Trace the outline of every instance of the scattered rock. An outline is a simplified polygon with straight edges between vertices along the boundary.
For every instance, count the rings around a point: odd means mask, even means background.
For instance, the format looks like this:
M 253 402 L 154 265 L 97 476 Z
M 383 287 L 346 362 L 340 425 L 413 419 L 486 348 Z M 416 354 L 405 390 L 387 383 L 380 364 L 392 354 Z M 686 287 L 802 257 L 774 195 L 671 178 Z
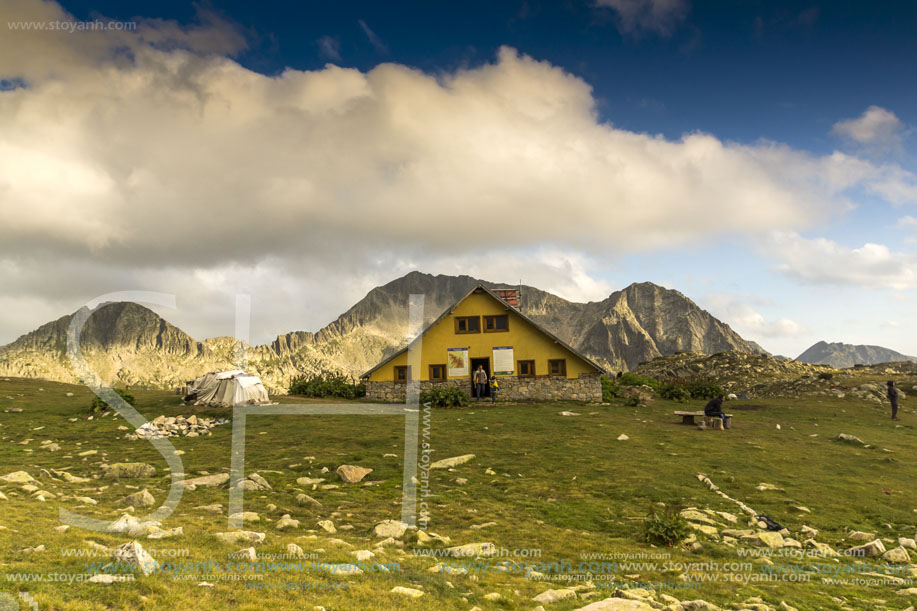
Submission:
M 113 463 L 115 464 L 102 465 L 102 470 L 101 477 L 105 479 L 123 479 L 146 478 L 154 477 L 156 473 L 156 469 L 151 465 L 144 463 Z
M 420 590 L 414 588 L 410 588 L 401 586 L 395 586 L 389 591 L 392 593 L 399 594 L 413 598 L 419 598 L 423 596 L 424 592 Z
M 230 520 L 240 520 L 243 522 L 255 522 L 260 521 L 260 515 L 256 512 L 238 512 L 240 513 L 231 514 L 229 517 Z
M 622 433 L 622 434 L 617 437 L 617 440 L 621 441 L 625 440 L 629 440 L 629 437 L 625 434 Z
M 137 541 L 133 541 L 124 544 L 114 549 L 112 553 L 112 560 L 116 563 L 130 566 L 135 570 L 140 570 L 144 575 L 148 575 L 155 571 L 159 568 L 159 563 L 147 552 L 142 547 Z
M 320 508 L 322 507 L 322 504 L 318 501 L 310 496 L 305 494 L 299 494 L 296 496 L 296 500 L 299 505 L 309 505 Z
M 484 542 L 482 543 L 474 543 L 447 548 L 445 551 L 447 555 L 455 557 L 485 557 L 494 555 L 497 552 L 494 543 Z
M 430 469 L 445 469 L 455 467 L 467 463 L 475 458 L 475 454 L 465 454 L 467 455 L 458 456 L 444 459 L 434 462 L 430 465 Z
M 254 547 L 248 547 L 229 554 L 229 557 L 235 559 L 247 560 L 253 562 L 257 560 L 257 555 L 256 551 Z
M 910 556 L 906 548 L 901 546 L 889 550 L 882 555 L 883 560 L 891 564 L 906 564 L 910 563 Z
M 5 476 L 0 477 L 0 480 L 12 484 L 25 484 L 36 481 L 30 474 L 25 471 L 17 471 L 8 474 Z
M 401 538 L 409 526 L 408 524 L 400 521 L 392 520 L 385 520 L 378 523 L 373 527 L 373 533 L 375 537 L 383 539 L 390 537 L 397 539 Z
M 184 486 L 192 490 L 197 487 L 204 487 L 209 488 L 218 487 L 226 483 L 230 480 L 230 474 L 226 473 L 220 473 L 218 474 L 208 475 L 184 480 Z
M 336 473 L 344 483 L 357 483 L 363 480 L 369 473 L 373 472 L 373 469 L 350 465 L 341 465 L 337 468 Z
M 848 553 L 853 556 L 868 557 L 875 557 L 883 554 L 887 551 L 881 540 L 876 539 L 874 541 L 848 549 Z
M 319 478 L 301 477 L 296 480 L 296 484 L 303 486 L 313 486 L 321 483 L 326 480 L 323 478 Z
M 592 603 L 584 607 L 579 608 L 577 611 L 651 611 L 653 607 L 642 601 L 617 597 L 613 597 Z M 713 609 L 717 607 L 709 607 L 685 606 L 684 603 L 675 608 L 684 611 L 702 609 Z
M 131 494 L 121 499 L 120 505 L 139 507 L 149 507 L 154 505 L 156 501 L 152 494 L 146 489 L 144 489 L 139 492 Z
M 577 596 L 575 591 L 568 588 L 562 589 L 549 589 L 532 598 L 533 601 L 543 604 L 550 604 L 565 600 L 575 600 Z
M 330 534 L 335 534 L 337 531 L 332 521 L 330 520 L 321 520 L 316 524 L 321 528 Z
M 268 482 L 261 476 L 257 473 L 250 474 L 239 482 L 238 486 L 247 491 L 268 491 L 273 489 Z
M 266 536 L 265 533 L 261 533 L 249 531 L 240 531 L 220 532 L 215 535 L 221 542 L 228 543 L 247 543 L 260 544 L 264 542 Z
M 132 574 L 117 575 L 111 574 L 103 574 L 105 573 L 92 576 L 89 580 L 89 582 L 107 585 L 117 582 L 129 582 L 134 581 L 134 575 Z
M 298 528 L 300 524 L 299 520 L 292 519 L 289 514 L 284 514 L 278 522 L 277 521 L 276 527 L 278 530 L 282 530 L 290 528 Z
M 861 445 L 866 445 L 862 440 L 855 436 L 841 433 L 837 436 L 837 441 L 840 441 L 849 443 L 853 443 Z

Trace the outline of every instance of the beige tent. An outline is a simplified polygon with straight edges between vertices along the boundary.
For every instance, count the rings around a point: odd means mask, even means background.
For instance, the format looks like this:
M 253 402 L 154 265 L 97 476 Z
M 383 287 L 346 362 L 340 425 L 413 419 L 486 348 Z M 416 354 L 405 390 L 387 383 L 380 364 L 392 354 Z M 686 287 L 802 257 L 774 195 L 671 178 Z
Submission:
M 266 404 L 270 403 L 268 394 L 259 377 L 247 373 L 241 370 L 208 373 L 189 384 L 184 400 L 195 404 L 216 407 L 231 407 L 237 405 Z

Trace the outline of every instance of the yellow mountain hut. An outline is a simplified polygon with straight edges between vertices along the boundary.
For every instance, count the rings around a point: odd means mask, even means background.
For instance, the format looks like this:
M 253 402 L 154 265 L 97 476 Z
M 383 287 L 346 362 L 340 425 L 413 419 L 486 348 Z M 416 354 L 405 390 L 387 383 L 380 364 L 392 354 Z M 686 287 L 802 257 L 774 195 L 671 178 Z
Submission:
M 421 392 L 440 386 L 455 386 L 467 391 L 474 398 L 472 375 L 481 365 L 489 378 L 495 375 L 499 382 L 498 400 L 563 400 L 602 401 L 600 374 L 605 373 L 602 367 L 568 345 L 519 311 L 513 304 L 518 303 L 514 291 L 492 290 L 479 284 L 427 327 L 410 346 L 393 355 L 362 375 L 368 398 L 393 402 L 405 402 L 407 380 L 419 380 Z M 414 372 L 408 362 L 409 348 L 421 350 L 419 371 Z

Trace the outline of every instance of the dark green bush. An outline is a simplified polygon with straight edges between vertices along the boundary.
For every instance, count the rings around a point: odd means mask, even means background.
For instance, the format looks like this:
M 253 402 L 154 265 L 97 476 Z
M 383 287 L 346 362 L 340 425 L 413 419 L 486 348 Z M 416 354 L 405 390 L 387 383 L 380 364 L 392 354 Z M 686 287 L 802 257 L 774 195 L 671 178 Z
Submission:
M 716 397 L 724 393 L 723 388 L 710 380 L 694 379 L 692 380 L 675 380 L 663 383 L 658 390 L 660 397 L 680 402 L 684 402 L 689 399 L 702 400 L 708 400 Z
M 293 395 L 322 398 L 333 397 L 349 399 L 353 399 L 365 396 L 365 383 L 355 383 L 345 375 L 338 373 L 326 373 L 309 376 L 304 375 L 293 379 L 289 388 L 289 393 Z
M 615 379 L 604 376 L 602 376 L 601 379 L 603 402 L 611 402 L 613 399 L 621 397 L 624 395 L 623 389 L 616 383 Z
M 462 389 L 454 386 L 444 387 L 437 386 L 427 391 L 422 392 L 420 396 L 420 401 L 423 405 L 428 403 L 433 407 L 460 407 L 469 405 L 470 402 L 468 394 Z
M 691 393 L 686 387 L 672 383 L 664 383 L 659 390 L 659 396 L 664 399 L 672 400 L 683 403 L 692 398 Z
M 711 381 L 705 380 L 694 380 L 687 384 L 687 390 L 690 394 L 691 398 L 696 399 L 708 400 L 724 394 L 722 387 Z
M 657 390 L 660 388 L 661 383 L 655 378 L 644 376 L 630 372 L 625 372 L 617 380 L 617 384 L 628 386 L 638 386 L 645 385 Z
M 825 380 L 831 380 L 833 377 L 833 373 L 829 372 L 822 372 L 817 375 L 818 379 Z
M 680 508 L 668 505 L 664 508 L 653 506 L 644 524 L 643 538 L 647 542 L 658 545 L 673 546 L 687 537 L 689 529 L 688 523 L 680 514 Z
M 101 397 L 95 397 L 92 402 L 89 410 L 91 414 L 96 414 L 112 409 Z M 118 389 L 113 389 L 115 393 L 121 397 L 126 402 L 132 406 L 135 405 L 135 397 L 124 390 Z

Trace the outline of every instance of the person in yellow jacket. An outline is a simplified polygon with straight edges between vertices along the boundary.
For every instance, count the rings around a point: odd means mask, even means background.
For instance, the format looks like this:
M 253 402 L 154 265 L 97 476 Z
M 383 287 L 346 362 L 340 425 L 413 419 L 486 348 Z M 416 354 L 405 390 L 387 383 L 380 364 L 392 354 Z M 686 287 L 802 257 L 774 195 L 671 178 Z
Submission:
M 497 392 L 500 386 L 498 378 L 494 374 L 490 379 L 490 391 L 492 400 L 492 404 L 496 402 Z

